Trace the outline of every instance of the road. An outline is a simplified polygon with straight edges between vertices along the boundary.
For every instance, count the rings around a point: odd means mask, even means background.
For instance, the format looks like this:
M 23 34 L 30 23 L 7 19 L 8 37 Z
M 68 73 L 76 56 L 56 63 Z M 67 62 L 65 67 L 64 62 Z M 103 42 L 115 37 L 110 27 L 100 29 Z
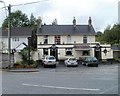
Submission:
M 31 72 L 27 73 L 23 72 L 18 73 L 16 72 L 2 72 L 2 93 L 5 94 L 118 94 L 118 64 L 100 64 L 99 67 L 88 67 L 80 65 L 77 67 L 65 67 L 63 64 L 59 65 L 55 68 L 44 68 L 40 67 L 39 70 L 39 72 Z

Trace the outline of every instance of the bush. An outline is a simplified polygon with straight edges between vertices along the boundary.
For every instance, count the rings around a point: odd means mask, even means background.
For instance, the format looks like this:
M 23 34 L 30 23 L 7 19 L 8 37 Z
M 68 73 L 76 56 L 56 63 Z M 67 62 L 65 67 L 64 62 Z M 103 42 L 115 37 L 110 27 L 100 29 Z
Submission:
M 21 61 L 14 63 L 13 67 L 16 68 L 18 66 L 23 66 Z
M 19 61 L 13 64 L 20 65 L 21 65 L 21 61 Z
M 30 60 L 30 65 L 33 64 L 35 64 L 35 61 L 34 60 Z

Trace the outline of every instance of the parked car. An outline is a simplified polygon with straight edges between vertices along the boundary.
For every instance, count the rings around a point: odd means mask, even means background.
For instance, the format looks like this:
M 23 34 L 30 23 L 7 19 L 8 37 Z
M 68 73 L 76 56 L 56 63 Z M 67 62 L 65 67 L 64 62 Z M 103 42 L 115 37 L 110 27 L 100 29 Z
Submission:
M 93 66 L 98 67 L 98 63 L 99 63 L 96 57 L 88 56 L 90 57 L 87 57 L 83 58 L 82 63 L 82 64 L 86 66 L 91 66 L 89 65 Z
M 53 56 L 44 56 L 44 58 L 42 58 L 42 61 L 43 67 L 50 66 L 56 67 L 57 61 L 56 63 L 56 58 Z
M 64 62 L 65 66 L 76 66 L 77 68 L 78 64 L 77 59 L 75 58 L 66 58 L 66 60 Z

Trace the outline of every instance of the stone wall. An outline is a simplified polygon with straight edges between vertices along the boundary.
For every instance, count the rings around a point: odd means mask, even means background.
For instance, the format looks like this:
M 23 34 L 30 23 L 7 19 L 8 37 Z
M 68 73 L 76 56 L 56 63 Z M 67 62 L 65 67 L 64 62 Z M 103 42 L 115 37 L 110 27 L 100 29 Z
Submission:
M 0 53 L 0 68 L 7 68 L 9 66 L 8 61 L 8 54 L 6 54 Z M 14 54 L 11 54 L 11 68 L 13 66 L 14 60 Z

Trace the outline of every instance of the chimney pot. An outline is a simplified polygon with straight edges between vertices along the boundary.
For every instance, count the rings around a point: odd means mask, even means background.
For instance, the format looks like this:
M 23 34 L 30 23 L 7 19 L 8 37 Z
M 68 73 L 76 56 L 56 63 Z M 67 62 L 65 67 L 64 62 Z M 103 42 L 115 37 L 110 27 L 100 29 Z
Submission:
M 40 16 L 38 18 L 38 25 L 40 29 L 42 26 L 42 20 Z
M 73 26 L 75 29 L 76 25 L 76 20 L 74 16 L 73 21 Z
M 90 27 L 92 25 L 92 21 L 91 17 L 89 17 L 88 24 Z

